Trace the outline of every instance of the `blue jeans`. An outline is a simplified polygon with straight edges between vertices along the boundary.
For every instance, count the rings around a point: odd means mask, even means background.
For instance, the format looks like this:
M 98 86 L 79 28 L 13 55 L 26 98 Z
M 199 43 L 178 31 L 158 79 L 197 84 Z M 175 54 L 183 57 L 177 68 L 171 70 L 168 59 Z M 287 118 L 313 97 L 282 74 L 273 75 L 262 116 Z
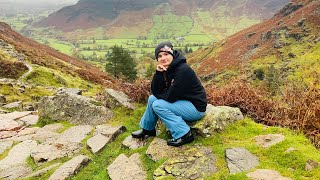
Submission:
M 199 120 L 204 116 L 205 112 L 199 112 L 191 102 L 186 100 L 179 100 L 173 103 L 168 102 L 162 99 L 157 99 L 154 95 L 150 95 L 148 101 L 147 107 L 145 112 L 140 121 L 140 125 L 143 129 L 148 130 L 154 130 L 158 119 L 160 118 L 165 125 L 170 131 L 173 138 L 177 139 L 189 132 L 190 128 L 186 123 L 186 121 L 195 121 Z

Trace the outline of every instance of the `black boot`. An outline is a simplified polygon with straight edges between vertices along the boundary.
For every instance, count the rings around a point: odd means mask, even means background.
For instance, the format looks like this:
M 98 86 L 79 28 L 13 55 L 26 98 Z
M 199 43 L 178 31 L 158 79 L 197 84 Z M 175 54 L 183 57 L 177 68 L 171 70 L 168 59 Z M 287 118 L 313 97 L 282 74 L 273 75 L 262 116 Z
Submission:
M 156 130 L 149 130 L 141 129 L 139 130 L 131 133 L 131 134 L 133 138 L 147 138 L 151 136 L 156 136 Z
M 178 147 L 184 144 L 192 142 L 194 140 L 194 136 L 191 133 L 191 129 L 190 131 L 180 138 L 176 139 L 172 139 L 167 141 L 167 145 L 172 146 Z

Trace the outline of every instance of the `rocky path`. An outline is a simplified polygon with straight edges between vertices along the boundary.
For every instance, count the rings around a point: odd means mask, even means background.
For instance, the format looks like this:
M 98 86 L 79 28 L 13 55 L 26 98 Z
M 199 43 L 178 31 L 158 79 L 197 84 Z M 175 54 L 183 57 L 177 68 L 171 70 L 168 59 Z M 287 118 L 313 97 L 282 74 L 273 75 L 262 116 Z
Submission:
M 33 67 L 31 66 L 32 65 L 25 62 L 23 62 L 28 68 L 28 72 L 24 73 L 19 79 L 20 80 L 24 79 L 26 77 L 33 71 Z
M 0 154 L 5 154 L 4 158 L 0 160 L 0 179 L 13 179 L 29 177 L 37 177 L 49 171 L 53 172 L 48 179 L 68 179 L 73 176 L 92 160 L 89 156 L 81 153 L 83 148 L 88 148 L 92 154 L 98 153 L 109 143 L 115 140 L 117 136 L 126 131 L 125 126 L 111 126 L 107 124 L 93 125 L 77 125 L 67 128 L 59 123 L 52 124 L 41 127 L 31 127 L 38 122 L 37 112 L 31 111 L 15 112 L 0 115 Z M 164 158 L 168 159 L 153 172 L 153 179 L 165 179 L 169 178 L 180 179 L 201 179 L 215 173 L 220 170 L 216 166 L 216 158 L 210 147 L 203 146 L 199 145 L 185 146 L 179 148 L 167 146 L 165 140 L 156 137 L 148 146 L 146 154 L 150 159 L 156 162 Z M 277 171 L 265 169 L 258 169 L 253 172 L 249 172 L 260 164 L 259 158 L 244 148 L 235 147 L 226 149 L 226 155 L 225 160 L 231 175 L 245 171 L 249 171 L 247 177 L 253 179 L 267 178 L 266 173 L 270 174 L 270 177 L 278 179 L 291 179 L 284 177 Z M 112 163 L 105 167 L 110 178 L 114 180 L 121 179 L 147 179 L 147 174 L 140 159 L 140 154 L 136 153 L 129 156 L 121 153 Z M 268 148 L 286 139 L 284 136 L 276 134 L 255 137 L 257 145 Z M 70 159 L 62 163 L 56 163 L 50 166 L 34 171 L 26 162 L 29 157 L 39 166 L 44 163 L 65 157 Z M 133 138 L 129 135 L 121 144 L 130 149 L 136 149 L 148 145 L 145 141 Z M 215 111 L 216 117 L 218 111 L 226 110 L 229 111 L 228 121 L 233 122 L 230 118 L 235 113 L 231 113 L 230 109 L 223 107 L 216 109 L 217 106 L 207 112 Z M 206 129 L 199 130 L 199 132 L 208 132 L 209 124 L 210 119 L 202 120 L 207 124 Z M 223 128 L 219 123 L 213 124 L 211 119 L 211 127 L 218 124 L 215 128 Z M 207 118 L 213 118 L 215 116 L 211 115 Z M 226 126 L 226 120 L 223 124 Z

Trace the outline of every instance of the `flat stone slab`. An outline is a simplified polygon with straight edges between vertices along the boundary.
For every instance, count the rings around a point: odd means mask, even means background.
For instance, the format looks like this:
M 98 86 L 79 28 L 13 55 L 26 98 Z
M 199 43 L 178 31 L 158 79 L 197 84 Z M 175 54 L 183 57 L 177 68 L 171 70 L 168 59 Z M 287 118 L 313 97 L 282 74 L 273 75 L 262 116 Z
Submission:
M 73 142 L 65 142 L 61 143 L 57 143 L 49 144 L 51 143 L 40 144 L 35 148 L 32 151 L 30 156 L 31 156 L 36 163 L 48 162 L 50 161 L 64 157 L 71 157 L 75 154 L 80 152 L 82 147 L 82 145 L 81 143 Z
M 74 142 L 79 143 L 90 133 L 93 128 L 92 126 L 88 125 L 78 125 L 80 126 L 75 126 L 68 129 L 61 134 L 56 141 L 57 142 Z
M 30 140 L 19 143 L 12 148 L 11 149 L 6 157 L 0 161 L 0 169 L 6 169 L 15 166 L 22 165 L 26 163 L 26 159 L 30 156 L 31 152 L 31 150 L 37 147 L 37 142 L 35 141 Z
M 319 163 L 310 159 L 308 159 L 306 163 L 305 168 L 306 171 L 310 171 L 314 169 L 315 168 L 319 167 Z
M 229 149 L 226 149 L 226 159 L 228 168 L 231 174 L 235 174 L 244 171 L 249 170 L 259 165 L 259 161 L 257 157 L 244 148 L 233 148 Z
M 142 140 L 138 138 L 133 138 L 131 135 L 127 137 L 122 143 L 122 145 L 128 148 L 133 150 L 143 146 L 146 144 L 146 141 Z
M 126 94 L 120 91 L 117 91 L 113 89 L 107 88 L 105 90 L 110 99 L 109 98 L 110 104 L 110 105 L 112 104 L 114 106 L 119 107 L 121 105 L 126 107 L 130 109 L 135 109 L 135 107 L 134 105 L 130 103 L 130 100 Z
M 19 164 L 19 165 L 4 169 L 0 170 L 0 179 L 12 180 L 15 179 L 21 178 L 26 176 L 26 175 L 31 173 L 32 171 L 31 167 L 29 167 L 25 164 Z
M 247 177 L 253 180 L 291 180 L 291 178 L 280 176 L 282 175 L 278 172 L 274 170 L 262 169 L 257 169 L 256 171 L 248 173 L 249 174 L 246 174 Z
M 20 111 L 15 111 L 10 113 L 4 114 L 0 114 L 0 118 L 10 119 L 15 120 L 31 114 L 35 112 L 31 111 L 26 111 L 18 112 Z
M 281 142 L 285 140 L 285 136 L 284 136 L 280 134 L 269 134 L 265 135 L 255 136 L 256 144 L 264 148 L 269 148 L 269 147 Z
M 49 178 L 49 180 L 64 180 L 69 178 L 77 173 L 81 168 L 89 163 L 90 159 L 89 157 L 82 155 L 80 155 L 73 158 L 58 168 Z
M 101 134 L 98 134 L 92 137 L 87 140 L 87 144 L 92 152 L 93 153 L 95 153 L 99 151 L 109 142 L 110 142 L 111 138 L 109 137 L 107 137 Z
M 55 164 L 54 164 L 45 168 L 39 170 L 33 173 L 28 175 L 29 176 L 24 177 L 27 179 L 28 178 L 34 177 L 38 177 L 57 167 L 58 166 L 62 165 L 60 164 L 62 163 L 57 163 Z
M 14 136 L 18 133 L 15 131 L 0 131 L 0 139 L 4 139 L 9 140 L 7 139 Z
M 61 131 L 64 127 L 61 123 L 56 123 L 54 124 L 50 124 L 46 125 L 41 129 L 45 130 L 55 132 Z
M 195 146 L 187 150 L 180 155 L 169 159 L 167 161 L 154 171 L 153 178 L 156 179 L 202 179 L 216 172 L 217 170 L 215 166 L 215 162 L 216 160 L 212 152 L 209 148 L 201 146 Z
M 29 115 L 24 117 L 23 117 L 19 119 L 19 120 L 24 122 L 26 126 L 28 126 L 36 124 L 38 122 L 39 116 L 37 115 Z
M 42 128 L 38 130 L 35 134 L 36 135 L 33 135 L 32 139 L 38 141 L 42 143 L 47 142 L 54 142 L 60 135 L 59 133 L 55 132 Z
M 21 106 L 22 102 L 23 101 L 16 101 L 18 102 L 13 102 L 5 105 L 1 107 L 8 109 L 13 108 L 19 108 Z
M 140 160 L 139 156 L 140 155 L 136 153 L 129 157 L 129 158 L 123 154 L 121 154 L 117 157 L 113 163 L 108 166 L 107 170 L 109 175 L 112 180 L 143 180 L 147 179 L 147 177 L 146 172 L 142 169 Z
M 178 147 L 176 147 L 168 146 L 166 141 L 162 139 L 155 137 L 151 143 L 150 144 L 146 152 L 147 156 L 153 160 L 153 161 L 157 161 L 161 159 L 162 158 L 172 158 L 177 156 L 181 154 L 182 152 L 188 150 L 186 149 L 189 149 L 184 146 L 176 148 Z
M 5 142 L 0 142 L 0 154 L 2 154 L 5 150 L 9 148 L 13 145 L 13 141 L 3 141 Z
M 4 119 L 0 120 L 0 131 L 13 131 L 18 130 L 23 127 L 22 126 L 22 125 L 15 121 L 11 119 Z
M 110 138 L 112 141 L 120 134 L 126 131 L 126 128 L 123 126 L 113 126 L 106 124 L 102 124 L 104 125 L 100 125 L 96 126 L 94 133 L 94 135 L 101 134 L 107 137 L 111 137 Z

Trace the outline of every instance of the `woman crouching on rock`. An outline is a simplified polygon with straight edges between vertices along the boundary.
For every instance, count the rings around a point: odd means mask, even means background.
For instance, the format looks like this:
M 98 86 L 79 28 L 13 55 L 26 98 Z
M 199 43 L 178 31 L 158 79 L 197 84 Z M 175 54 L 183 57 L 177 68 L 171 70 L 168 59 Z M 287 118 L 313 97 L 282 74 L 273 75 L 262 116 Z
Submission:
M 173 45 L 169 42 L 162 42 L 155 48 L 155 57 L 158 62 L 151 86 L 152 95 L 149 96 L 147 107 L 140 121 L 141 130 L 136 131 L 131 133 L 133 138 L 146 138 L 150 136 L 156 136 L 155 126 L 159 117 L 169 130 L 173 138 L 173 139 L 167 141 L 168 145 L 177 147 L 193 141 L 194 137 L 191 133 L 190 127 L 185 123 L 200 120 L 205 114 L 207 104 L 206 93 L 195 73 L 186 62 L 186 58 L 177 50 L 173 50 Z

